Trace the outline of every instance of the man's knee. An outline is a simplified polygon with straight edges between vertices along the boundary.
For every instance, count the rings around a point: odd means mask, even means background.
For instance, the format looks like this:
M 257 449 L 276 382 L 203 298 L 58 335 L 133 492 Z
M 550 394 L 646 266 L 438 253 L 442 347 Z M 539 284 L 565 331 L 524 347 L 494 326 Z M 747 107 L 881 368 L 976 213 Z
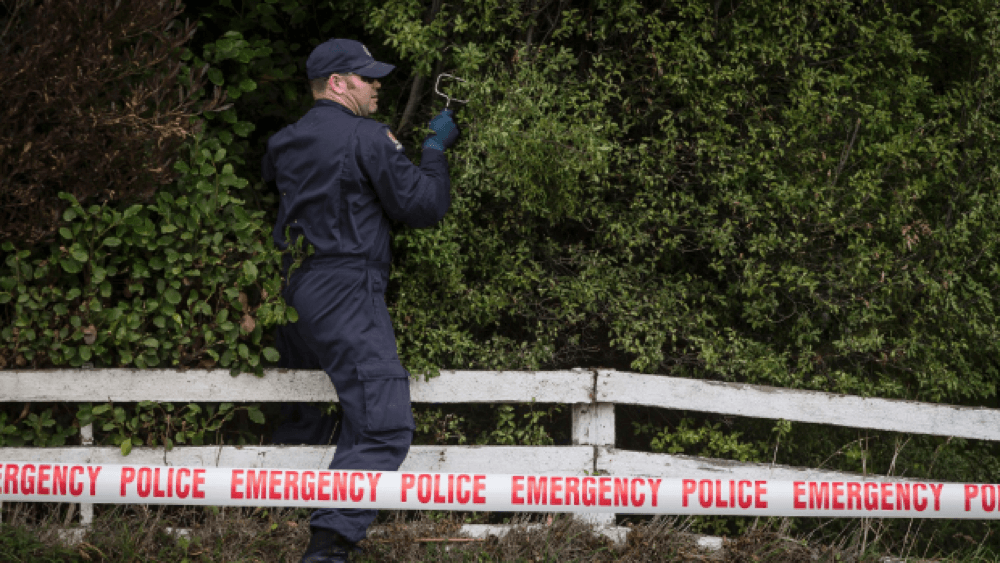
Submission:
M 414 431 L 410 429 L 396 429 L 396 430 L 370 431 L 365 431 L 361 433 L 363 440 L 369 444 L 376 445 L 382 445 L 392 447 L 402 447 L 409 448 L 413 439 Z
M 413 438 L 413 431 L 408 429 L 361 433 L 361 442 L 355 446 L 370 465 L 373 468 L 396 470 L 406 458 Z

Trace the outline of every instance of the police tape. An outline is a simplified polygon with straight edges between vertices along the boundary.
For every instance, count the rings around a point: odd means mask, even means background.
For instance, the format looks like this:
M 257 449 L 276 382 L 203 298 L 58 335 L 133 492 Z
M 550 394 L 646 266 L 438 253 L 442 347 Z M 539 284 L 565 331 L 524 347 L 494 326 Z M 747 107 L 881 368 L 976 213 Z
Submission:
M 599 512 L 641 514 L 915 518 L 949 518 L 1000 519 L 1000 485 L 923 482 L 827 481 L 796 481 L 548 475 L 279 469 L 60 464 L 25 462 L 0 462 L 0 501 L 112 503 L 236 506 L 280 506 L 284 507 L 492 511 L 513 512 Z

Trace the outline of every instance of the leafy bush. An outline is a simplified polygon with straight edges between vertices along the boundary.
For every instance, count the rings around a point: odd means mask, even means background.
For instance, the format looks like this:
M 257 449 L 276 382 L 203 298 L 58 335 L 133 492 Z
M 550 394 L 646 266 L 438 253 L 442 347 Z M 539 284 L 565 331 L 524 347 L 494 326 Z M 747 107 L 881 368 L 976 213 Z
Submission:
M 0 207 L 5 215 L 0 222 L 0 235 L 23 246 L 50 239 L 58 228 L 64 203 L 57 196 L 64 191 L 83 201 L 146 201 L 159 186 L 174 180 L 172 166 L 182 142 L 200 129 L 201 121 L 192 119 L 199 111 L 219 108 L 222 100 L 218 96 L 205 103 L 198 100 L 204 70 L 186 67 L 177 55 L 195 31 L 195 25 L 177 22 L 181 1 L 129 0 L 112 4 L 82 0 L 47 0 L 39 2 L 16 2 L 5 11 L 3 47 L 4 69 L 0 73 L 0 102 L 6 114 L 0 125 Z
M 65 205 L 56 241 L 46 244 L 3 243 L 5 273 L 0 279 L 0 299 L 6 319 L 0 334 L 6 345 L 0 356 L 0 366 L 66 365 L 78 367 L 86 363 L 107 366 L 223 366 L 237 371 L 261 371 L 261 359 L 276 361 L 278 352 L 261 344 L 265 327 L 283 321 L 295 313 L 281 302 L 277 252 L 267 236 L 270 230 L 264 211 L 251 209 L 236 195 L 249 184 L 233 171 L 244 162 L 239 155 L 240 139 L 253 130 L 253 124 L 237 119 L 235 109 L 208 104 L 199 132 L 190 135 L 172 155 L 174 181 L 156 192 L 146 204 L 121 205 L 107 200 L 86 204 L 67 192 L 60 195 Z M 211 45 L 206 56 L 211 63 L 262 55 L 229 34 Z M 210 64 L 196 57 L 197 68 Z M 206 95 L 203 88 L 193 95 L 197 99 Z M 175 56 L 191 60 L 189 52 Z

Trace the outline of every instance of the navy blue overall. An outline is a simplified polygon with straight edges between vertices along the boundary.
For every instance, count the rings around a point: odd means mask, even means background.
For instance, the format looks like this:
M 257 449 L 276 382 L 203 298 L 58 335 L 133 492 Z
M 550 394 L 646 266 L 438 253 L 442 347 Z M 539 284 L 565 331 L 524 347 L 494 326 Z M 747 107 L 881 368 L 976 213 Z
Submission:
M 286 228 L 291 241 L 301 237 L 316 250 L 288 279 L 282 296 L 299 313 L 298 321 L 278 329 L 277 345 L 285 367 L 304 369 L 322 368 L 329 375 L 340 399 L 342 420 L 331 469 L 397 470 L 407 455 L 414 427 L 410 402 L 408 373 L 401 365 L 384 295 L 389 276 L 391 220 L 415 227 L 429 227 L 440 221 L 450 206 L 450 185 L 444 152 L 424 148 L 421 167 L 413 166 L 385 125 L 356 115 L 334 101 L 318 100 L 310 111 L 297 122 L 282 129 L 269 140 L 262 168 L 265 182 L 275 182 L 281 199 L 273 236 L 278 247 L 287 249 Z M 313 513 L 310 526 L 333 530 L 353 543 L 362 540 L 377 511 L 320 509 Z M 315 442 L 320 416 L 300 421 L 301 443 Z M 286 430 L 285 441 L 293 441 Z

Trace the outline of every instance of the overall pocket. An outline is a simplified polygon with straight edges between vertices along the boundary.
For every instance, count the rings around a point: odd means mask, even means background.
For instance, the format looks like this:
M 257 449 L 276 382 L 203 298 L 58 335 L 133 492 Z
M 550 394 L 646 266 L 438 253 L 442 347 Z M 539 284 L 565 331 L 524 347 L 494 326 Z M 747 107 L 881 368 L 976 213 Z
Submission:
M 358 376 L 363 386 L 365 410 L 364 432 L 376 432 L 407 429 L 411 430 L 416 429 L 411 408 L 408 372 L 402 367 L 398 360 L 376 360 L 357 364 Z

